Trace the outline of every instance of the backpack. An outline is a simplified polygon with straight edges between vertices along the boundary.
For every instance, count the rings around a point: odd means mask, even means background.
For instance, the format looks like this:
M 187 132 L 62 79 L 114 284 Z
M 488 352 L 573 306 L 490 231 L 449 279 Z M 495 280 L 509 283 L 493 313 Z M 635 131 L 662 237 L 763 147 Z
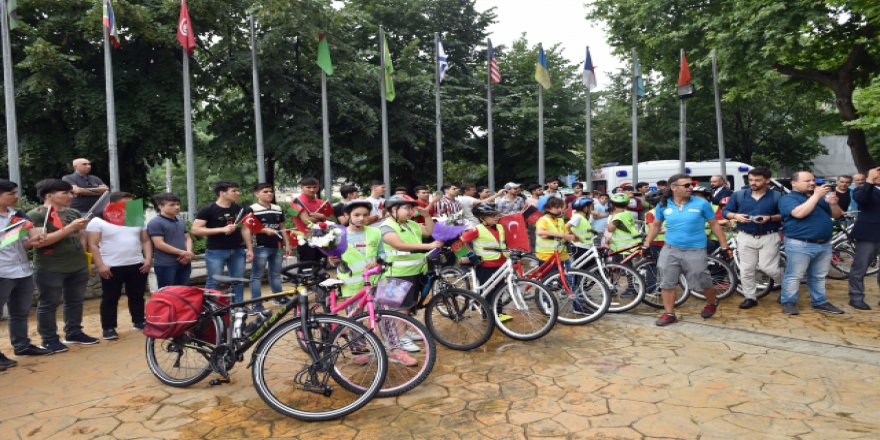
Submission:
M 152 294 L 151 300 L 145 305 L 145 318 L 146 324 L 143 332 L 145 336 L 157 339 L 169 339 L 181 335 L 190 327 L 196 323 L 202 310 L 205 289 L 183 286 L 167 286 Z

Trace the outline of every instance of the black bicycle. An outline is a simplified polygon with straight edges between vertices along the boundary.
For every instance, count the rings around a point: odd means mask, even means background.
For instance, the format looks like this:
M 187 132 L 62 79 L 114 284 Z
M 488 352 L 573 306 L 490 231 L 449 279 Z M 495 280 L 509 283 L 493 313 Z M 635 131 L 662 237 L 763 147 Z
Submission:
M 202 312 L 196 322 L 181 335 L 168 339 L 146 338 L 146 354 L 150 370 L 163 383 L 178 387 L 186 387 L 199 382 L 213 372 L 222 377 L 211 381 L 212 386 L 229 382 L 229 372 L 237 363 L 243 362 L 246 351 L 255 346 L 247 366 L 252 368 L 253 385 L 265 403 L 280 413 L 303 421 L 319 421 L 339 418 L 358 410 L 376 396 L 385 381 L 388 367 L 388 361 L 383 345 L 374 333 L 354 321 L 334 315 L 314 314 L 310 311 L 308 296 L 311 285 L 310 277 L 283 272 L 285 279 L 294 283 L 295 288 L 260 298 L 228 304 L 228 298 L 233 294 L 206 290 Z M 264 301 L 286 299 L 280 309 L 271 315 L 257 314 L 251 323 L 247 323 L 249 307 Z M 248 279 L 215 275 L 214 279 L 231 289 L 238 284 L 250 283 Z M 299 315 L 283 321 L 284 317 L 295 308 Z

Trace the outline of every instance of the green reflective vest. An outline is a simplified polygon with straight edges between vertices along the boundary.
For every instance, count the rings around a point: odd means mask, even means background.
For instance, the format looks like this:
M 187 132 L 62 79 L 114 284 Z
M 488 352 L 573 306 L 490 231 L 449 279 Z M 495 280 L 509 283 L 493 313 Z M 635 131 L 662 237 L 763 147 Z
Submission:
M 504 228 L 500 225 L 495 225 L 496 230 L 498 231 L 500 240 L 496 240 L 495 236 L 491 232 L 485 225 L 481 224 L 477 226 L 478 234 L 477 238 L 472 242 L 474 253 L 483 259 L 483 261 L 492 261 L 500 259 L 502 255 L 499 251 L 487 250 L 486 248 L 506 248 Z
M 536 234 L 536 241 L 535 252 L 539 258 L 545 261 L 550 258 L 557 248 L 559 246 L 558 239 L 553 237 L 546 237 L 546 238 Z M 554 219 L 546 216 L 539 221 L 543 221 L 545 217 L 550 220 L 552 228 L 548 230 L 557 233 L 565 233 L 564 220 L 561 218 Z M 561 257 L 564 252 L 566 256 L 563 260 L 567 259 L 567 253 L 560 249 L 560 255 Z
M 386 270 L 386 275 L 394 277 L 402 277 L 422 274 L 427 272 L 426 253 L 414 251 L 404 251 L 396 249 L 386 242 L 385 250 L 386 260 L 393 265 Z M 394 230 L 403 242 L 409 244 L 422 244 L 421 226 L 412 220 L 408 220 L 405 228 L 392 218 L 388 218 L 381 224 Z
M 612 215 L 609 220 L 609 224 L 619 220 L 629 232 L 625 231 L 616 224 L 615 229 L 612 233 L 610 248 L 614 252 L 634 245 L 640 243 L 641 239 L 636 221 L 631 211 L 625 211 Z
M 363 274 L 366 264 L 377 259 L 381 241 L 381 234 L 378 228 L 367 226 L 364 228 L 366 237 L 366 246 L 364 254 L 356 249 L 350 244 L 341 257 L 350 272 L 344 272 L 341 265 L 338 275 L 339 279 L 345 283 L 342 285 L 341 292 L 343 297 L 349 297 L 359 292 L 364 286 Z M 371 278 L 371 282 L 376 282 L 378 275 Z
M 573 217 L 578 215 L 581 219 L 577 226 L 571 227 L 571 232 L 578 237 L 579 241 L 578 243 L 582 245 L 592 245 L 592 242 L 594 235 L 592 231 L 592 226 L 588 219 L 580 212 L 573 212 Z

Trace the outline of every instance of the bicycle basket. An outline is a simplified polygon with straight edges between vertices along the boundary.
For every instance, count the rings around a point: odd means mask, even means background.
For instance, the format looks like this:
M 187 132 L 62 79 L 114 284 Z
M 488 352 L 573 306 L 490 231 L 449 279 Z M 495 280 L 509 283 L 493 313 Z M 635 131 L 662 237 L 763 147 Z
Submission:
M 377 285 L 375 297 L 376 302 L 381 305 L 392 308 L 400 307 L 407 297 L 413 286 L 413 282 L 398 278 L 382 278 Z

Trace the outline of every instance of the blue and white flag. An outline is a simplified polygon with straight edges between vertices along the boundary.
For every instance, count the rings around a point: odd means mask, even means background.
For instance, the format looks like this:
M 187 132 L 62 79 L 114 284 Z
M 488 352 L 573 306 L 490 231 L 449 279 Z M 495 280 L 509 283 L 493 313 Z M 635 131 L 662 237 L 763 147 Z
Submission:
M 596 78 L 595 69 L 593 65 L 590 53 L 589 48 L 587 48 L 586 53 L 586 57 L 584 65 L 583 76 L 583 81 L 588 91 L 591 91 L 597 87 L 597 82 Z
M 448 68 L 447 57 L 445 53 L 442 45 L 442 41 L 438 41 L 437 61 L 439 68 L 439 79 L 440 83 L 444 79 L 445 73 Z

